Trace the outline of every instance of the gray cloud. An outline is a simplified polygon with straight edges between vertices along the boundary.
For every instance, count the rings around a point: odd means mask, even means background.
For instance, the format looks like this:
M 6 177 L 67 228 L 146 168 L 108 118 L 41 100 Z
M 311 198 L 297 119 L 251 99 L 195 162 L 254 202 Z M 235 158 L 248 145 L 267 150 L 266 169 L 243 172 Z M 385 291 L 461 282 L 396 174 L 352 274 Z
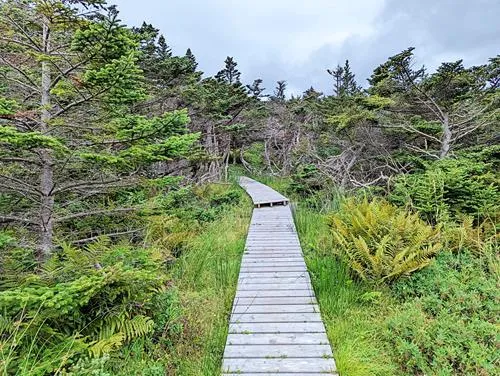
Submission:
M 500 24 L 497 18 L 500 13 L 500 0 L 319 0 L 216 0 L 206 1 L 188 0 L 180 1 L 144 0 L 140 2 L 129 0 L 115 0 L 121 12 L 122 19 L 129 25 L 139 25 L 144 19 L 159 28 L 177 53 L 182 54 L 189 46 L 193 50 L 203 71 L 210 75 L 216 73 L 221 67 L 226 56 L 234 56 L 239 65 L 244 81 L 249 82 L 256 78 L 263 78 L 265 87 L 271 91 L 276 81 L 283 79 L 288 81 L 290 91 L 297 94 L 312 86 L 326 93 L 331 93 L 329 77 L 325 70 L 349 59 L 360 83 L 364 84 L 374 68 L 392 55 L 410 46 L 416 47 L 418 62 L 433 69 L 441 62 L 463 58 L 466 64 L 472 65 L 486 62 L 488 58 L 500 53 Z

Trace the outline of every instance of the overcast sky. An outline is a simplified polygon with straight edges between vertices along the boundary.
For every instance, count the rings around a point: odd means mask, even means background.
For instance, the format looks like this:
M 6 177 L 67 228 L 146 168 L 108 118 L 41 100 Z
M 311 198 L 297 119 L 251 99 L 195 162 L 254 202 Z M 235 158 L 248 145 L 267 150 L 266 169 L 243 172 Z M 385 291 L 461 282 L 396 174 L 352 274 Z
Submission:
M 121 13 L 121 19 L 130 26 L 140 25 L 143 20 L 159 28 L 176 54 L 183 54 L 189 46 L 198 60 L 200 69 L 211 76 L 221 69 L 226 56 L 233 56 L 237 62 L 244 82 L 249 83 L 256 78 L 263 78 L 266 89 L 271 92 L 277 80 L 287 80 L 290 93 L 300 94 L 311 85 L 329 95 L 332 91 L 330 77 L 325 71 L 349 59 L 359 83 L 364 85 L 374 68 L 391 56 L 410 46 L 416 47 L 417 62 L 433 69 L 441 62 L 464 59 L 466 65 L 482 64 L 500 52 L 500 0 L 139 0 L 114 0 Z

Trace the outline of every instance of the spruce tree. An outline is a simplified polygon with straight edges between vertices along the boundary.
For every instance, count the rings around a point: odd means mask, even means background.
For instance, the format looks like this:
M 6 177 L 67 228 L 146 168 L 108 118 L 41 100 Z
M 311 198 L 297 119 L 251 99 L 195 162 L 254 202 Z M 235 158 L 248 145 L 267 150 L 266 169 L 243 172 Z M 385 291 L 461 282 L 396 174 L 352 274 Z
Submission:
M 225 61 L 225 67 L 216 74 L 215 77 L 218 81 L 226 82 L 232 85 L 241 85 L 240 78 L 241 74 L 237 68 L 237 64 L 232 57 L 228 56 Z
M 349 62 L 349 60 L 346 60 L 343 69 L 343 80 L 342 78 L 344 91 L 345 96 L 352 96 L 360 93 L 361 92 L 361 88 L 357 83 L 355 79 L 355 75 L 351 70 Z
M 327 69 L 328 74 L 332 76 L 334 81 L 333 84 L 333 91 L 335 96 L 341 98 L 349 97 L 361 93 L 361 87 L 357 83 L 355 79 L 355 75 L 352 71 L 348 60 L 346 60 L 343 67 L 339 65 L 333 70 Z
M 286 81 L 282 80 L 281 81 L 277 81 L 277 84 L 274 91 L 272 98 L 273 100 L 284 101 L 286 96 L 285 93 L 287 85 Z
M 119 215 L 137 208 L 96 206 L 98 199 L 103 193 L 133 184 L 150 163 L 173 159 L 186 152 L 198 136 L 186 134 L 187 112 L 179 111 L 152 118 L 130 114 L 130 106 L 145 97 L 138 61 L 139 51 L 136 40 L 130 31 L 121 25 L 115 7 L 100 12 L 99 1 L 27 1 L 7 0 L 0 5 L 0 76 L 5 85 L 0 97 L 0 193 L 12 204 L 8 212 L 0 216 L 1 223 L 23 224 L 36 235 L 36 249 L 40 260 L 48 259 L 53 249 L 58 226 L 86 217 Z
M 263 79 L 257 79 L 250 85 L 246 85 L 248 92 L 253 98 L 258 99 L 265 97 L 269 96 L 262 93 L 266 90 L 265 88 L 261 88 L 261 84 L 263 83 Z
M 453 150 L 459 144 L 495 123 L 499 116 L 500 80 L 500 57 L 492 58 L 486 65 L 464 68 L 462 60 L 441 64 L 435 73 L 429 75 L 423 67 L 416 68 L 414 62 L 414 48 L 411 47 L 392 57 L 376 68 L 369 81 L 372 86 L 369 91 L 372 95 L 390 99 L 391 108 L 397 115 L 385 123 L 384 126 L 407 131 L 411 140 L 406 146 L 413 151 L 430 158 L 441 159 L 448 157 Z M 474 144 L 475 140 L 473 136 L 469 143 Z M 404 111 L 395 110 L 404 108 Z
M 165 60 L 171 57 L 172 57 L 172 53 L 171 49 L 167 44 L 164 36 L 162 35 L 161 34 L 158 40 L 158 45 L 156 48 L 156 53 L 159 59 L 161 60 Z
M 343 68 L 339 65 L 333 70 L 327 69 L 328 74 L 330 74 L 333 78 L 334 82 L 333 83 L 333 92 L 336 97 L 340 97 L 344 96 L 344 83 L 343 85 L 344 72 Z
M 195 72 L 198 66 L 195 55 L 193 54 L 191 49 L 189 48 L 188 48 L 185 55 L 190 64 L 190 69 L 192 72 L 193 73 Z

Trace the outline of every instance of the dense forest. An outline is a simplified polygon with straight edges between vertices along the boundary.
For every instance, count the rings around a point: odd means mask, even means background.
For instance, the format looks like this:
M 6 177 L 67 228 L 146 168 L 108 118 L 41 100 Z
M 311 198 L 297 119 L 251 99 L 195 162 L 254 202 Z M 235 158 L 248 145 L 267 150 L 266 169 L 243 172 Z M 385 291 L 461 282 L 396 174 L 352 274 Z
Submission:
M 0 13 L 0 369 L 3 375 L 218 375 L 252 204 L 237 185 L 237 176 L 248 175 L 293 198 L 295 221 L 341 376 L 396 375 L 498 375 L 500 171 L 500 57 L 495 50 L 483 65 L 467 67 L 461 61 L 445 62 L 432 72 L 414 62 L 418 51 L 410 47 L 377 66 L 366 84 L 358 79 L 348 60 L 323 72 L 332 89 L 324 94 L 311 87 L 301 95 L 288 95 L 286 77 L 267 90 L 259 78 L 244 84 L 235 57 L 221 57 L 221 69 L 213 78 L 200 71 L 193 50 L 176 57 L 161 31 L 146 22 L 139 27 L 123 26 L 117 8 L 99 0 L 1 0 Z

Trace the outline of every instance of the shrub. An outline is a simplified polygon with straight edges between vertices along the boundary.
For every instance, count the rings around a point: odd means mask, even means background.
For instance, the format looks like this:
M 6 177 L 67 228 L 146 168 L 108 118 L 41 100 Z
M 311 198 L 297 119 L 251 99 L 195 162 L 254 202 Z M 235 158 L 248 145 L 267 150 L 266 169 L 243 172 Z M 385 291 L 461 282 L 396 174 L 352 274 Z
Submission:
M 498 216 L 500 207 L 500 193 L 499 178 L 494 173 L 490 164 L 465 158 L 447 159 L 439 161 L 429 166 L 427 170 L 409 175 L 400 175 L 396 180 L 388 200 L 400 206 L 407 206 L 413 210 L 418 211 L 423 218 L 432 223 L 436 223 L 440 220 L 450 218 L 455 219 L 463 214 L 474 216 L 479 222 L 489 216 Z
M 5 373 L 19 372 L 23 374 L 42 375 L 60 371 L 81 355 L 100 357 L 117 349 L 134 338 L 143 336 L 154 331 L 154 323 L 151 316 L 153 298 L 165 283 L 165 276 L 161 272 L 161 255 L 153 250 L 145 250 L 128 247 L 109 247 L 105 241 L 101 241 L 84 250 L 66 246 L 49 260 L 38 273 L 23 271 L 18 267 L 4 271 L 2 286 L 16 286 L 0 292 L 0 309 L 2 316 L 0 331 L 2 342 L 0 353 Z M 10 267 L 18 265 L 15 259 L 5 265 Z M 12 254 L 13 258 L 19 258 L 18 254 Z M 22 266 L 25 261 L 20 258 Z
M 320 191 L 324 185 L 324 177 L 320 176 L 320 172 L 316 166 L 312 164 L 303 164 L 305 165 L 300 165 L 292 176 L 292 181 L 290 184 L 290 188 L 293 192 L 301 195 L 306 196 L 314 192 Z
M 342 205 L 339 212 L 330 217 L 330 224 L 334 242 L 334 251 L 346 260 L 351 269 L 362 279 L 378 282 L 391 281 L 422 268 L 429 264 L 435 254 L 440 250 L 439 231 L 426 224 L 416 215 L 400 209 L 383 200 L 374 200 L 370 202 L 366 199 L 359 201 L 352 199 L 347 199 Z
M 424 270 L 394 284 L 393 291 L 401 304 L 387 320 L 384 335 L 391 347 L 395 359 L 405 374 L 452 375 L 495 375 L 497 370 L 497 344 L 498 328 L 495 323 L 498 315 L 497 279 L 494 277 L 499 264 L 494 259 L 493 247 L 488 254 L 479 255 L 468 252 L 440 252 L 433 264 Z
M 248 148 L 245 149 L 243 153 L 243 157 L 253 168 L 260 169 L 264 166 L 264 152 L 265 152 L 263 143 L 256 142 L 251 144 Z
M 210 199 L 210 203 L 212 206 L 233 205 L 238 203 L 241 198 L 242 195 L 240 190 L 232 189 L 225 192 L 216 195 Z

